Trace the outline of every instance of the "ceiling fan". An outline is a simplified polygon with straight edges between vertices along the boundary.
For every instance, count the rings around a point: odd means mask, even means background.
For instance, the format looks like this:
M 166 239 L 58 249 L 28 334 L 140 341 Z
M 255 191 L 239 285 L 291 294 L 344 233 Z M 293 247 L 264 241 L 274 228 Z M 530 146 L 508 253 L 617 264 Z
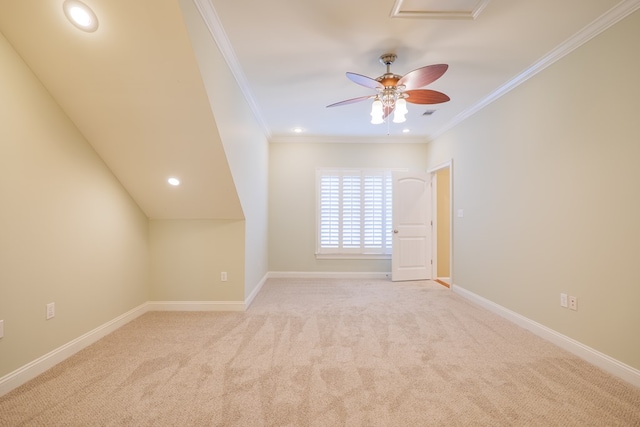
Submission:
M 371 114 L 372 118 L 371 123 L 376 124 L 383 123 L 386 117 L 395 111 L 393 122 L 398 123 L 405 122 L 406 102 L 417 104 L 436 104 L 446 102 L 451 99 L 445 94 L 437 91 L 420 88 L 434 82 L 448 70 L 448 64 L 438 64 L 421 67 L 410 72 L 403 76 L 397 75 L 390 72 L 390 66 L 398 56 L 392 53 L 387 53 L 380 56 L 380 62 L 386 66 L 386 73 L 374 79 L 355 73 L 347 72 L 345 76 L 355 83 L 376 90 L 376 94 L 346 100 L 329 105 L 327 107 L 345 105 L 370 99 L 374 99 Z

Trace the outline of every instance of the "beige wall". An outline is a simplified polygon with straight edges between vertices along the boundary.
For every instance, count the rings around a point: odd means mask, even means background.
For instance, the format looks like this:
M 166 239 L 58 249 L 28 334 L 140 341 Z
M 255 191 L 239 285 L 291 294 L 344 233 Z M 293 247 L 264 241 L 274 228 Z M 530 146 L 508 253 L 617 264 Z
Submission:
M 181 0 L 180 4 L 209 97 L 221 140 L 223 144 L 246 221 L 244 235 L 244 274 L 245 280 L 242 284 L 245 299 L 252 293 L 268 271 L 268 249 L 267 245 L 268 231 L 268 143 L 263 130 L 258 124 L 235 79 L 192 0 Z
M 437 199 L 436 205 L 437 209 L 437 270 L 437 277 L 450 277 L 450 181 L 450 168 L 448 167 L 436 171 Z
M 150 276 L 152 285 L 151 300 L 156 301 L 244 301 L 244 260 L 243 256 L 244 244 L 244 221 L 232 220 L 150 220 L 149 225 L 151 256 L 151 271 Z M 228 282 L 221 282 L 221 272 L 227 272 Z
M 434 166 L 452 157 L 454 161 L 454 210 L 464 209 L 464 218 L 454 218 L 454 280 L 456 284 L 640 370 L 640 285 L 637 266 L 640 253 L 640 168 L 637 163 L 640 158 L 640 85 L 637 80 L 640 73 L 640 11 L 630 16 L 442 136 L 429 146 L 429 163 Z M 559 295 L 562 291 L 578 297 L 578 311 L 560 308 Z
M 0 320 L 4 320 L 5 337 L 0 340 L 0 377 L 69 342 L 149 300 L 172 301 L 244 301 L 267 273 L 267 198 L 268 144 L 225 64 L 216 56 L 215 71 L 228 90 L 224 95 L 219 90 L 214 100 L 227 106 L 219 118 L 225 123 L 213 139 L 225 138 L 224 146 L 246 219 L 168 220 L 148 220 L 82 136 L 4 38 L 0 36 L 0 118 L 0 166 L 9 179 L 0 183 L 2 206 L 0 210 Z M 56 302 L 56 318 L 45 322 L 45 305 L 50 302 Z M 228 272 L 228 282 L 220 282 L 221 271 Z
M 148 300 L 148 239 L 147 219 L 76 128 L 4 38 L 0 35 L 0 166 L 3 178 L 0 182 L 0 318 L 4 320 L 5 337 L 0 340 L 0 377 L 136 307 Z M 45 321 L 45 306 L 50 302 L 56 303 L 56 317 Z
M 392 269 L 390 260 L 339 260 L 325 259 L 319 260 L 315 258 L 316 231 L 316 168 L 321 167 L 394 168 L 402 168 L 426 171 L 426 144 L 405 144 L 399 143 L 377 144 L 356 143 L 352 144 L 275 143 L 270 145 L 269 204 L 269 267 L 271 271 L 298 272 L 388 272 Z

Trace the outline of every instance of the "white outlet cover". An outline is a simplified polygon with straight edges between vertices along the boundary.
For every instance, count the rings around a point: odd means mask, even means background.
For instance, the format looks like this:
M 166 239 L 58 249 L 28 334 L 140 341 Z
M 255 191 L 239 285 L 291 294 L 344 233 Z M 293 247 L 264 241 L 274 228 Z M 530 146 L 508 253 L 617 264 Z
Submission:
M 459 218 L 463 218 L 464 214 L 464 210 L 462 209 L 458 209 L 457 212 L 457 217 Z
M 0 338 L 3 338 L 4 334 L 4 320 L 0 320 Z
M 572 310 L 577 310 L 577 297 L 573 296 L 569 296 L 569 308 Z

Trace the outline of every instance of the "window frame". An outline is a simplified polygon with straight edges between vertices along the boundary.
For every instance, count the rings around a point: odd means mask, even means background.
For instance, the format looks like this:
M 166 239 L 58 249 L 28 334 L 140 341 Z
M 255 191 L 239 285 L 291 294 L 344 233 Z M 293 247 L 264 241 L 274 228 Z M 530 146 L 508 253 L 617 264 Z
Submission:
M 392 255 L 392 197 L 392 190 L 393 170 L 388 168 L 353 168 L 319 167 L 316 170 L 316 258 L 321 259 L 390 259 Z M 339 205 L 338 209 L 341 213 L 345 202 L 343 197 L 344 185 L 343 180 L 345 176 L 360 176 L 360 211 L 359 220 L 360 230 L 358 247 L 343 247 L 344 241 L 339 241 L 344 229 L 343 217 L 339 218 L 338 235 L 338 247 L 321 247 L 323 234 L 322 219 L 323 210 L 322 199 L 323 195 L 322 190 L 324 176 L 339 176 L 339 189 L 338 191 Z M 365 205 L 367 177 L 382 177 L 382 200 L 383 210 L 381 222 L 383 238 L 381 242 L 381 247 L 367 247 L 365 228 Z

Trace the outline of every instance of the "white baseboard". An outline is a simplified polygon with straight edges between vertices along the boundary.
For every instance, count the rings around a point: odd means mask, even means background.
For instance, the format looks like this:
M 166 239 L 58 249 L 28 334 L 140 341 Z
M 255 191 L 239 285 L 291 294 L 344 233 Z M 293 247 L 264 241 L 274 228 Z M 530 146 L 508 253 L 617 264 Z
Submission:
M 149 306 L 149 311 L 245 311 L 245 303 L 242 301 L 151 301 L 146 304 Z
M 254 299 L 268 279 L 268 273 L 264 277 L 245 301 L 149 301 L 88 332 L 83 335 L 0 378 L 0 397 L 39 375 L 83 349 L 94 343 L 100 339 L 143 314 L 150 311 L 245 311 Z
M 5 394 L 16 388 L 39 375 L 83 349 L 96 342 L 100 339 L 147 312 L 148 308 L 146 303 L 145 303 L 90 331 L 79 337 L 48 353 L 12 372 L 0 378 L 0 396 Z
M 68 358 L 79 351 L 96 342 L 100 339 L 143 314 L 150 311 L 245 311 L 259 292 L 268 278 L 268 273 L 264 277 L 245 301 L 149 301 L 88 332 L 83 335 L 0 378 L 0 396 L 4 395 Z
M 0 397 L 32 379 L 129 322 L 149 311 L 242 311 L 246 310 L 269 278 L 354 278 L 369 279 L 388 278 L 391 274 L 366 272 L 360 273 L 330 272 L 268 272 L 245 301 L 154 301 L 143 304 L 96 328 L 14 371 L 0 378 Z M 505 318 L 610 373 L 640 388 L 640 371 L 566 336 L 454 284 L 450 287 L 454 292 L 483 307 Z
M 474 293 L 454 284 L 450 287 L 455 293 L 487 309 L 543 338 L 568 351 L 588 362 L 628 382 L 637 387 L 640 387 L 640 370 L 636 369 L 564 335 L 480 296 Z
M 283 272 L 273 271 L 268 273 L 268 278 L 313 278 L 311 279 L 322 278 L 367 279 L 391 279 L 391 272 Z
M 268 279 L 269 278 L 269 274 L 267 272 L 248 297 L 245 298 L 245 301 L 244 306 L 245 310 L 248 309 L 251 304 L 264 285 Z

